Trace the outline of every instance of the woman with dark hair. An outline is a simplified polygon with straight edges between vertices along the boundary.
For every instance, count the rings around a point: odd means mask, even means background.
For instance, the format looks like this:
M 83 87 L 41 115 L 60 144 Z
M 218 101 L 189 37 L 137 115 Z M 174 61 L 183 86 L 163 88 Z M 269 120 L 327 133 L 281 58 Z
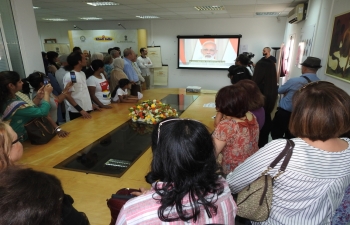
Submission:
M 57 125 L 58 119 L 58 104 L 62 102 L 63 102 L 66 97 L 66 94 L 72 86 L 72 85 L 71 81 L 65 88 L 60 95 L 57 96 L 52 93 L 50 95 L 50 110 L 47 118 L 55 129 L 55 131 L 59 137 L 65 137 L 70 133 L 63 130 Z M 33 93 L 32 94 L 32 98 L 34 98 L 37 96 L 38 92 L 42 87 L 46 85 L 45 82 L 51 83 L 50 82 L 50 81 L 46 75 L 40 72 L 33 72 L 35 73 L 30 74 L 26 79 L 29 83 L 34 89 Z M 42 101 L 39 103 L 42 104 Z
M 228 77 L 229 77 L 232 84 L 234 84 L 241 80 L 247 79 L 250 80 L 252 79 L 252 77 L 249 72 L 249 71 L 246 67 L 238 65 L 233 65 L 229 67 L 228 72 L 229 70 Z
M 236 84 L 220 89 L 216 96 L 215 102 L 217 111 L 221 113 L 223 117 L 216 127 L 213 133 L 213 137 L 216 149 L 216 155 L 222 153 L 223 157 L 221 163 L 224 175 L 232 171 L 247 158 L 258 150 L 259 125 L 254 114 L 248 111 L 248 94 L 244 88 L 237 84 Z
M 259 125 L 259 129 L 261 130 L 265 122 L 265 112 L 263 107 L 264 105 L 264 97 L 260 91 L 256 83 L 250 80 L 245 79 L 245 80 L 238 81 L 237 84 L 238 85 L 242 87 L 246 90 L 248 99 L 247 102 L 248 106 L 248 110 L 254 114 L 256 118 Z
M 109 105 L 111 104 L 111 99 L 110 95 L 109 84 L 105 77 L 103 73 L 104 71 L 104 64 L 102 60 L 96 59 L 92 61 L 90 67 L 93 71 L 93 75 L 90 76 L 87 80 L 87 84 L 90 96 L 92 101 L 101 108 L 105 108 L 108 109 L 113 108 Z
M 343 90 L 328 82 L 320 81 L 307 84 L 294 94 L 293 101 L 293 109 L 289 125 L 289 129 L 296 138 L 291 139 L 295 144 L 291 158 L 284 173 L 274 180 L 272 204 L 269 218 L 263 222 L 253 222 L 253 224 L 279 224 L 292 225 L 301 224 L 305 225 L 324 224 L 330 224 L 332 218 L 344 195 L 344 191 L 350 183 L 350 139 L 338 137 L 350 130 L 350 96 Z M 286 139 L 276 139 L 266 145 L 240 165 L 231 173 L 227 177 L 232 193 L 238 193 L 259 177 L 267 167 L 282 151 L 286 145 Z M 280 166 L 276 167 L 268 172 L 272 176 L 277 174 Z
M 14 130 L 19 136 L 21 141 L 28 139 L 24 124 L 37 117 L 47 116 L 49 112 L 50 106 L 50 95 L 53 89 L 51 85 L 49 84 L 39 89 L 36 98 L 33 99 L 33 101 L 28 98 L 28 96 L 20 92 L 22 89 L 22 82 L 18 73 L 14 71 L 2 71 L 0 74 L 0 115 L 2 121 L 7 121 Z M 43 100 L 41 105 L 37 106 L 41 100 Z
M 115 88 L 111 94 L 113 104 L 114 103 L 131 103 L 138 102 L 139 98 L 134 96 L 129 95 L 127 91 L 131 89 L 131 83 L 129 79 L 124 79 L 124 78 L 119 80 L 119 85 Z
M 43 181 L 35 174 L 42 173 L 26 169 L 22 170 L 13 165 L 22 157 L 23 151 L 23 145 L 19 142 L 20 138 L 9 125 L 0 121 L 0 209 L 1 213 L 0 220 L 0 224 L 32 225 L 43 224 L 57 224 L 53 222 L 58 220 L 60 225 L 88 225 L 89 222 L 85 214 L 77 211 L 72 205 L 74 201 L 71 196 L 64 194 L 61 186 L 59 183 L 60 196 L 51 195 L 52 185 L 48 180 Z M 53 206 L 58 208 L 58 218 L 52 211 Z M 17 176 L 14 174 L 23 174 L 23 176 Z M 57 219 L 51 220 L 47 217 L 55 218 Z
M 151 165 L 151 170 L 146 176 L 146 181 L 152 185 L 152 189 L 144 192 L 141 196 L 129 200 L 123 207 L 118 217 L 116 224 L 120 225 L 127 224 L 161 224 L 165 222 L 177 224 L 205 224 L 209 223 L 222 224 L 235 224 L 234 219 L 236 212 L 236 205 L 232 197 L 225 180 L 215 173 L 217 169 L 214 146 L 209 132 L 205 126 L 200 122 L 188 119 L 174 118 L 167 118 L 155 126 L 152 135 L 152 145 L 153 159 Z
M 265 113 L 265 123 L 260 132 L 259 137 L 259 144 L 258 144 L 261 149 L 264 145 L 268 143 L 268 138 L 271 131 L 272 122 L 271 119 L 271 114 L 275 106 L 278 94 L 277 77 L 277 73 L 275 65 L 271 60 L 262 58 L 257 63 L 255 67 L 253 76 L 252 80 L 257 84 L 261 92 L 265 97 L 265 103 L 264 107 Z
M 47 51 L 48 67 L 48 72 L 49 72 L 54 75 L 55 73 L 59 68 L 60 67 L 56 64 L 58 59 L 58 53 L 53 51 L 49 51 L 48 53 Z
M 246 91 L 248 93 L 247 96 L 248 111 L 252 112 L 255 116 L 259 125 L 259 130 L 261 130 L 265 122 L 265 112 L 263 107 L 264 105 L 264 96 L 263 96 L 255 82 L 254 82 L 249 79 L 242 79 L 244 80 L 239 80 L 235 83 L 239 86 L 243 87 Z M 223 114 L 217 111 L 214 122 L 214 127 L 216 127 L 222 119 L 223 118 Z
M 55 176 L 30 169 L 24 169 L 13 167 L 2 171 L 0 174 L 0 212 L 1 210 L 0 224 L 32 225 L 46 224 L 55 225 L 61 225 L 61 218 L 62 202 L 64 194 L 60 181 Z

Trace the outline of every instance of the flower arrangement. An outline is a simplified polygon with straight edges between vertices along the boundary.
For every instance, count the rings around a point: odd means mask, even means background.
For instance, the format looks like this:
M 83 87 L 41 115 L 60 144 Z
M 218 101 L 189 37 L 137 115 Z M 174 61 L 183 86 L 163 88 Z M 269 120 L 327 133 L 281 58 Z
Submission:
M 178 117 L 178 114 L 175 108 L 174 110 L 170 105 L 166 104 L 163 103 L 158 100 L 147 100 L 142 103 L 137 105 L 130 108 L 129 109 L 130 112 L 129 115 L 133 122 L 141 122 L 149 124 L 155 124 L 160 121 L 168 117 Z

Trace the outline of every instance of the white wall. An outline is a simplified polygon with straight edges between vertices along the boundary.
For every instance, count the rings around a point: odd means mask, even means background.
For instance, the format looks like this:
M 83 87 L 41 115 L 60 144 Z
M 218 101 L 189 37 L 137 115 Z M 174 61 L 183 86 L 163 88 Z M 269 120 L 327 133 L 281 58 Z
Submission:
M 350 94 L 349 83 L 342 81 L 326 75 L 325 72 L 327 65 L 328 54 L 335 15 L 343 14 L 344 13 L 350 11 L 350 4 L 349 0 L 309 0 L 309 6 L 306 20 L 301 22 L 297 24 L 289 24 L 287 23 L 285 32 L 284 41 L 286 43 L 290 34 L 296 34 L 295 46 L 293 50 L 293 59 L 295 59 L 295 55 L 297 51 L 299 41 L 302 28 L 311 25 L 316 25 L 314 43 L 313 48 L 312 46 L 311 56 L 321 58 L 321 63 L 323 67 L 318 70 L 317 74 L 320 79 L 330 81 Z M 295 77 L 301 75 L 301 70 L 292 64 L 290 72 L 290 77 Z
M 168 87 L 185 87 L 189 85 L 193 85 L 200 86 L 204 89 L 212 89 L 217 90 L 222 87 L 229 84 L 229 80 L 227 77 L 227 71 L 205 70 L 191 70 L 177 69 L 177 35 L 217 35 L 242 34 L 241 44 L 247 44 L 249 52 L 253 52 L 256 56 L 251 60 L 255 62 L 262 57 L 262 49 L 266 46 L 274 47 L 278 46 L 282 43 L 285 31 L 286 21 L 285 17 L 279 18 L 279 20 L 275 17 L 262 17 L 260 18 L 242 18 L 220 19 L 201 19 L 179 20 L 153 20 L 131 21 L 121 21 L 122 25 L 129 29 L 138 29 L 143 28 L 147 30 L 148 36 L 148 44 L 151 45 L 161 46 L 163 64 L 169 64 L 169 78 Z M 43 44 L 45 38 L 56 38 L 58 43 L 69 43 L 68 36 L 68 30 L 72 30 L 74 24 L 85 30 L 121 29 L 118 25 L 118 21 L 96 21 L 94 22 L 61 22 L 57 23 L 47 22 L 37 22 L 40 39 Z
M 20 47 L 23 64 L 26 76 L 27 76 L 35 71 L 44 71 L 44 67 L 40 50 L 40 45 L 37 40 L 39 39 L 33 7 L 32 1 L 21 1 L 11 0 L 11 4 L 15 23 Z M 8 42 L 11 40 L 7 40 Z

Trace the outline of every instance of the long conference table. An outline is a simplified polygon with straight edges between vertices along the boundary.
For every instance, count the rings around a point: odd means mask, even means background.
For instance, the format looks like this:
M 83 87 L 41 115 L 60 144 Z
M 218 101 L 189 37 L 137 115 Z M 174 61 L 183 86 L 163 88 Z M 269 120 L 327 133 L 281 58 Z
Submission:
M 91 112 L 92 119 L 85 119 L 79 118 L 64 124 L 61 127 L 65 130 L 70 132 L 69 136 L 65 138 L 54 137 L 48 144 L 42 145 L 31 145 L 28 141 L 24 143 L 24 151 L 23 156 L 19 163 L 25 166 L 57 176 L 61 181 L 64 191 L 75 199 L 74 206 L 77 210 L 86 213 L 92 225 L 104 225 L 109 224 L 111 218 L 109 209 L 106 204 L 106 199 L 110 198 L 113 193 L 122 188 L 137 188 L 141 187 L 150 188 L 150 186 L 145 180 L 145 175 L 149 172 L 152 155 L 151 148 L 147 149 L 120 178 L 89 173 L 84 173 L 75 171 L 53 168 L 58 164 L 84 148 L 112 131 L 129 120 L 129 108 L 135 105 L 134 103 L 118 103 L 112 105 L 113 109 L 105 109 L 100 112 Z M 143 91 L 143 100 L 150 99 L 162 99 L 170 94 L 189 95 L 199 95 L 197 99 L 184 111 L 180 117 L 195 119 L 203 123 L 212 131 L 213 129 L 213 121 L 212 117 L 216 113 L 214 108 L 203 107 L 204 104 L 215 102 L 215 92 L 210 91 L 199 93 L 186 93 L 186 89 L 172 88 L 165 89 L 152 89 Z

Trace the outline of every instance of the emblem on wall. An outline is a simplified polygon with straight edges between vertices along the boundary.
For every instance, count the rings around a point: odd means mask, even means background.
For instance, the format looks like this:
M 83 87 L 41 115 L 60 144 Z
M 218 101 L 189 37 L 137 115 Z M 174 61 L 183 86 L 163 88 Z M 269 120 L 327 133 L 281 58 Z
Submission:
M 94 41 L 103 42 L 113 41 L 113 38 L 108 36 L 102 35 L 103 36 L 99 36 L 94 38 L 96 40 Z

